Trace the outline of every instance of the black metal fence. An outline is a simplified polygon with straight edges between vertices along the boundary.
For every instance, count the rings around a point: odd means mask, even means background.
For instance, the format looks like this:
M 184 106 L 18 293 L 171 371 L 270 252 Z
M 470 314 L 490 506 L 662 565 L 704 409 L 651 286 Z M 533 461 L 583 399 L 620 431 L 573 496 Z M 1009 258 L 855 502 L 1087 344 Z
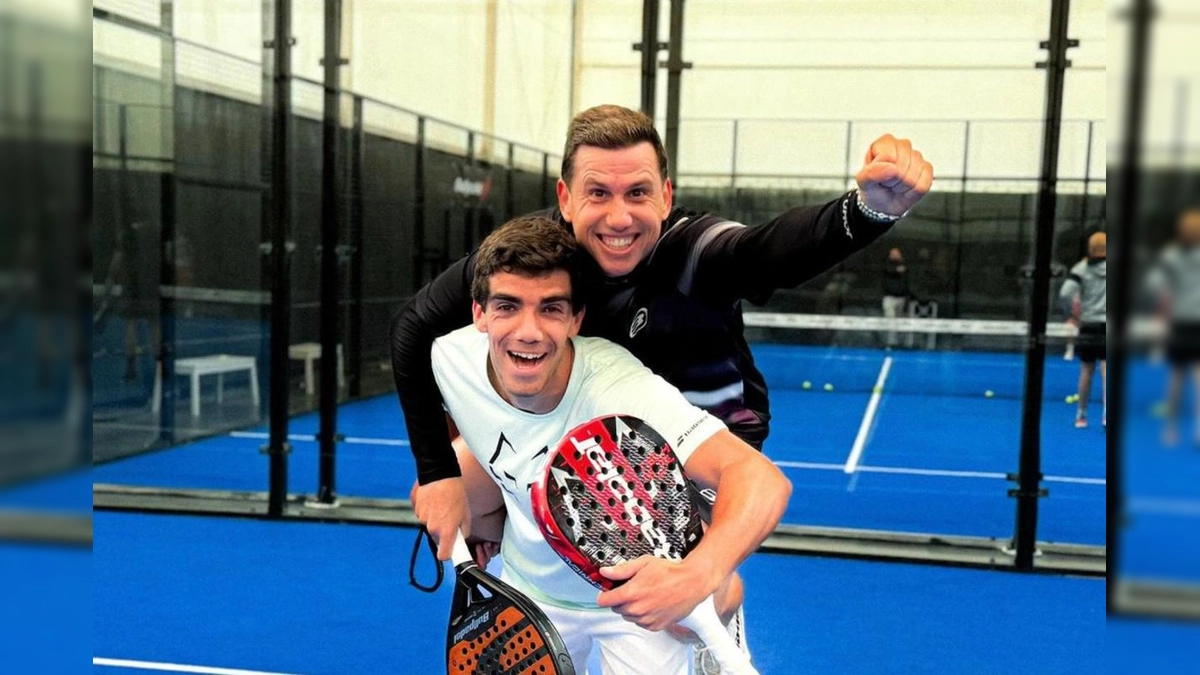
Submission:
M 126 321 L 96 335 L 94 393 L 99 418 L 110 423 L 126 418 L 123 409 L 142 409 L 147 395 L 161 396 L 162 374 L 155 372 L 164 333 L 175 336 L 167 348 L 177 358 L 224 352 L 254 356 L 265 364 L 270 333 L 264 312 L 271 295 L 263 282 L 268 238 L 263 234 L 270 176 L 264 177 L 264 106 L 237 97 L 176 85 L 171 109 L 154 103 L 161 83 L 94 65 L 93 192 L 95 219 L 93 284 L 96 315 L 121 315 Z M 555 156 L 354 94 L 341 96 L 351 113 L 339 133 L 342 231 L 338 244 L 339 298 L 349 396 L 366 396 L 391 390 L 390 375 L 386 372 L 388 319 L 412 292 L 471 249 L 496 226 L 512 216 L 552 204 Z M 291 119 L 291 343 L 317 342 L 319 321 L 322 122 L 301 108 Z M 227 419 L 150 439 L 163 422 L 134 414 L 128 425 L 148 427 L 133 443 L 138 451 L 210 432 L 239 420 Z M 129 434 L 102 434 L 96 446 L 97 459 L 130 453 Z M 163 130 L 173 126 L 174 153 L 164 153 Z M 296 410 L 313 405 L 307 397 L 293 397 Z M 318 84 L 297 79 L 296 88 L 317 88 Z M 164 283 L 163 270 L 169 269 L 174 283 Z

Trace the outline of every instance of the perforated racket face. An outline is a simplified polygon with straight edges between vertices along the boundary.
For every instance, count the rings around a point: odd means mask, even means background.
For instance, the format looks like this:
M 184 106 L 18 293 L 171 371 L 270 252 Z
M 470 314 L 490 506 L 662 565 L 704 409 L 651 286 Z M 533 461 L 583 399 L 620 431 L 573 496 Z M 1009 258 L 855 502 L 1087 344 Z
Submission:
M 568 434 L 551 457 L 542 481 L 533 487 L 534 514 L 549 544 L 571 567 L 599 588 L 611 588 L 614 584 L 599 573 L 599 568 L 647 555 L 676 560 L 685 556 L 700 539 L 701 526 L 681 465 L 667 442 L 640 419 L 629 416 L 605 416 L 581 425 Z
M 484 674 L 513 675 L 575 675 L 562 640 L 543 613 L 525 599 L 513 599 L 516 591 L 476 569 L 465 570 L 457 586 L 447 640 L 447 670 L 450 675 Z M 492 597 L 483 597 L 478 590 L 482 585 Z

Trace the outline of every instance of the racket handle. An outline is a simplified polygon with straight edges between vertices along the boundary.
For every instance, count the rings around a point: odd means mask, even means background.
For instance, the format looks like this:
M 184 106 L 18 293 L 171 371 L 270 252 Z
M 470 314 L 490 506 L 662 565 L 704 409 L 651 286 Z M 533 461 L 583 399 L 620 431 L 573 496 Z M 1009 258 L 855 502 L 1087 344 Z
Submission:
M 457 568 L 466 563 L 474 564 L 474 560 L 469 547 L 466 543 L 464 538 L 460 530 L 455 530 L 455 538 L 452 549 L 451 556 L 451 562 Z
M 718 617 L 712 596 L 708 596 L 686 617 L 678 623 L 695 632 L 719 663 L 723 675 L 759 675 L 747 656 L 741 649 Z

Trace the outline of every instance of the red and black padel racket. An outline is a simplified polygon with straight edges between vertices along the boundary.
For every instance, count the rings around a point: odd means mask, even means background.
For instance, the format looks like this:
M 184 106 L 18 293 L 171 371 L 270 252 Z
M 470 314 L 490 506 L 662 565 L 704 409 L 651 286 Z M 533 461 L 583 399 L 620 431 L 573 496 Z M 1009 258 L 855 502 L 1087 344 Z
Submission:
M 645 422 L 633 416 L 611 415 L 596 418 L 571 430 L 551 454 L 541 480 L 533 485 L 531 494 L 534 517 L 549 545 L 574 571 L 600 589 L 610 590 L 619 583 L 604 577 L 598 570 L 646 555 L 681 561 L 702 538 L 702 523 L 681 464 L 668 442 Z M 679 623 L 695 632 L 721 664 L 723 674 L 758 674 L 719 620 L 710 595 Z

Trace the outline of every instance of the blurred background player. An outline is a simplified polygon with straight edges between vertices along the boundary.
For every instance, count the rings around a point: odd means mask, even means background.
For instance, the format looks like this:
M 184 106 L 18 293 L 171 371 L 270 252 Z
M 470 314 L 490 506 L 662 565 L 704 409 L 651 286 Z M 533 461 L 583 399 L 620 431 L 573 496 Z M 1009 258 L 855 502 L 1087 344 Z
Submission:
M 136 221 L 118 230 L 113 253 L 109 263 L 99 310 L 94 314 L 93 323 L 95 332 L 103 332 L 108 318 L 115 309 L 124 323 L 124 351 L 126 361 L 123 381 L 132 382 L 137 380 L 138 357 L 148 352 L 156 362 L 160 358 L 161 332 L 158 320 L 159 302 L 158 292 L 160 259 L 155 253 L 157 248 L 157 232 L 145 223 Z M 139 327 L 145 324 L 149 337 L 148 345 L 143 348 L 139 340 Z
M 1087 245 L 1087 257 L 1072 268 L 1060 291 L 1060 299 L 1070 312 L 1077 302 L 1079 306 L 1079 331 L 1076 342 L 1081 364 L 1078 392 L 1078 401 L 1074 424 L 1077 429 L 1088 427 L 1087 412 L 1093 375 L 1099 361 L 1102 381 L 1102 395 L 1106 405 L 1106 237 L 1104 232 L 1096 232 L 1089 237 Z M 1101 421 L 1106 427 L 1106 409 Z
M 1150 275 L 1150 288 L 1155 293 L 1158 310 L 1168 318 L 1170 328 L 1167 343 L 1167 355 L 1171 368 L 1168 384 L 1163 441 L 1169 446 L 1177 443 L 1181 400 L 1186 372 L 1191 369 L 1195 386 L 1193 391 L 1200 391 L 1200 369 L 1195 366 L 1200 357 L 1200 206 L 1186 209 L 1180 216 L 1177 225 L 1177 240 L 1164 250 Z M 1194 440 L 1200 445 L 1200 427 L 1194 432 Z
M 883 286 L 882 309 L 884 317 L 891 319 L 904 316 L 910 296 L 907 265 L 899 248 L 892 248 L 889 252 L 883 277 Z M 886 344 L 888 348 L 894 347 L 896 343 L 896 330 L 888 330 Z
M 1063 358 L 1067 361 L 1073 360 L 1075 355 L 1075 343 L 1079 332 L 1081 307 L 1077 298 L 1072 301 L 1065 321 L 1069 331 L 1065 340 L 1066 345 Z M 1085 257 L 1083 262 L 1087 262 Z

